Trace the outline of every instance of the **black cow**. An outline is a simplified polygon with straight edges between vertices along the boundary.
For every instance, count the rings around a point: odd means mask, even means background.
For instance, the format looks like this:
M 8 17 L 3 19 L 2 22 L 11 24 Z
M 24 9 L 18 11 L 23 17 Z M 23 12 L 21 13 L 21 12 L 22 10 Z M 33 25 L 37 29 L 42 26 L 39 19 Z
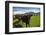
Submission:
M 26 23 L 26 27 L 30 26 L 29 21 L 30 21 L 30 17 L 33 15 L 26 15 L 22 17 L 22 21 Z
M 30 26 L 29 25 L 29 23 L 30 17 L 33 15 L 15 15 L 16 18 L 20 20 L 19 21 L 21 20 L 26 23 L 26 27 Z

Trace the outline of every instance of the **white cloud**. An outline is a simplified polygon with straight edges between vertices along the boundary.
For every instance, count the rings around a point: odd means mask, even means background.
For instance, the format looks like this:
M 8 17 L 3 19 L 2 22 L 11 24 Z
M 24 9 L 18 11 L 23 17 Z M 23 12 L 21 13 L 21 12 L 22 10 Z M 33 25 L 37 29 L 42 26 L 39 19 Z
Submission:
M 14 11 L 13 13 L 14 15 L 19 14 L 23 14 L 27 12 L 18 11 Z

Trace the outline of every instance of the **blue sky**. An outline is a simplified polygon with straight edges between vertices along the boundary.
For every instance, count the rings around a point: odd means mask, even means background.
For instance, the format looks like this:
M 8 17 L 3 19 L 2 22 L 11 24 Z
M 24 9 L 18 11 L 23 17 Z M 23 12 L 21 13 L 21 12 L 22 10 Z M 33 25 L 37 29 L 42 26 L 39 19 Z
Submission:
M 40 8 L 32 7 L 13 7 L 13 12 L 20 13 L 32 12 L 33 12 L 35 13 L 40 12 Z
M 40 12 L 40 8 L 30 7 L 13 7 L 13 11 L 14 11 L 18 12 L 16 11 L 20 12 L 18 11 L 25 12 Z

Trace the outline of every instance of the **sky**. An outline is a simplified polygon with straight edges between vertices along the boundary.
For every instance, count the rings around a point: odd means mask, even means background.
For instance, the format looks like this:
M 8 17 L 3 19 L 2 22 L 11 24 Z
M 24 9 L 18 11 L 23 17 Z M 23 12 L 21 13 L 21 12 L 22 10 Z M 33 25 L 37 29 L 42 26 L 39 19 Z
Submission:
M 40 12 L 40 8 L 32 7 L 13 7 L 13 10 L 14 14 L 23 14 L 29 12 L 34 12 L 35 13 Z

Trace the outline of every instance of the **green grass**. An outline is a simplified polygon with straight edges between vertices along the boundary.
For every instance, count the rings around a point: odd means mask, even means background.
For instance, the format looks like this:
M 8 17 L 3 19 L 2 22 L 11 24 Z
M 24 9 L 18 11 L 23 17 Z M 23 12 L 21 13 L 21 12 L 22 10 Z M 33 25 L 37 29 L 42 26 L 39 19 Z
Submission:
M 40 27 L 40 16 L 32 16 L 30 19 L 30 27 Z

